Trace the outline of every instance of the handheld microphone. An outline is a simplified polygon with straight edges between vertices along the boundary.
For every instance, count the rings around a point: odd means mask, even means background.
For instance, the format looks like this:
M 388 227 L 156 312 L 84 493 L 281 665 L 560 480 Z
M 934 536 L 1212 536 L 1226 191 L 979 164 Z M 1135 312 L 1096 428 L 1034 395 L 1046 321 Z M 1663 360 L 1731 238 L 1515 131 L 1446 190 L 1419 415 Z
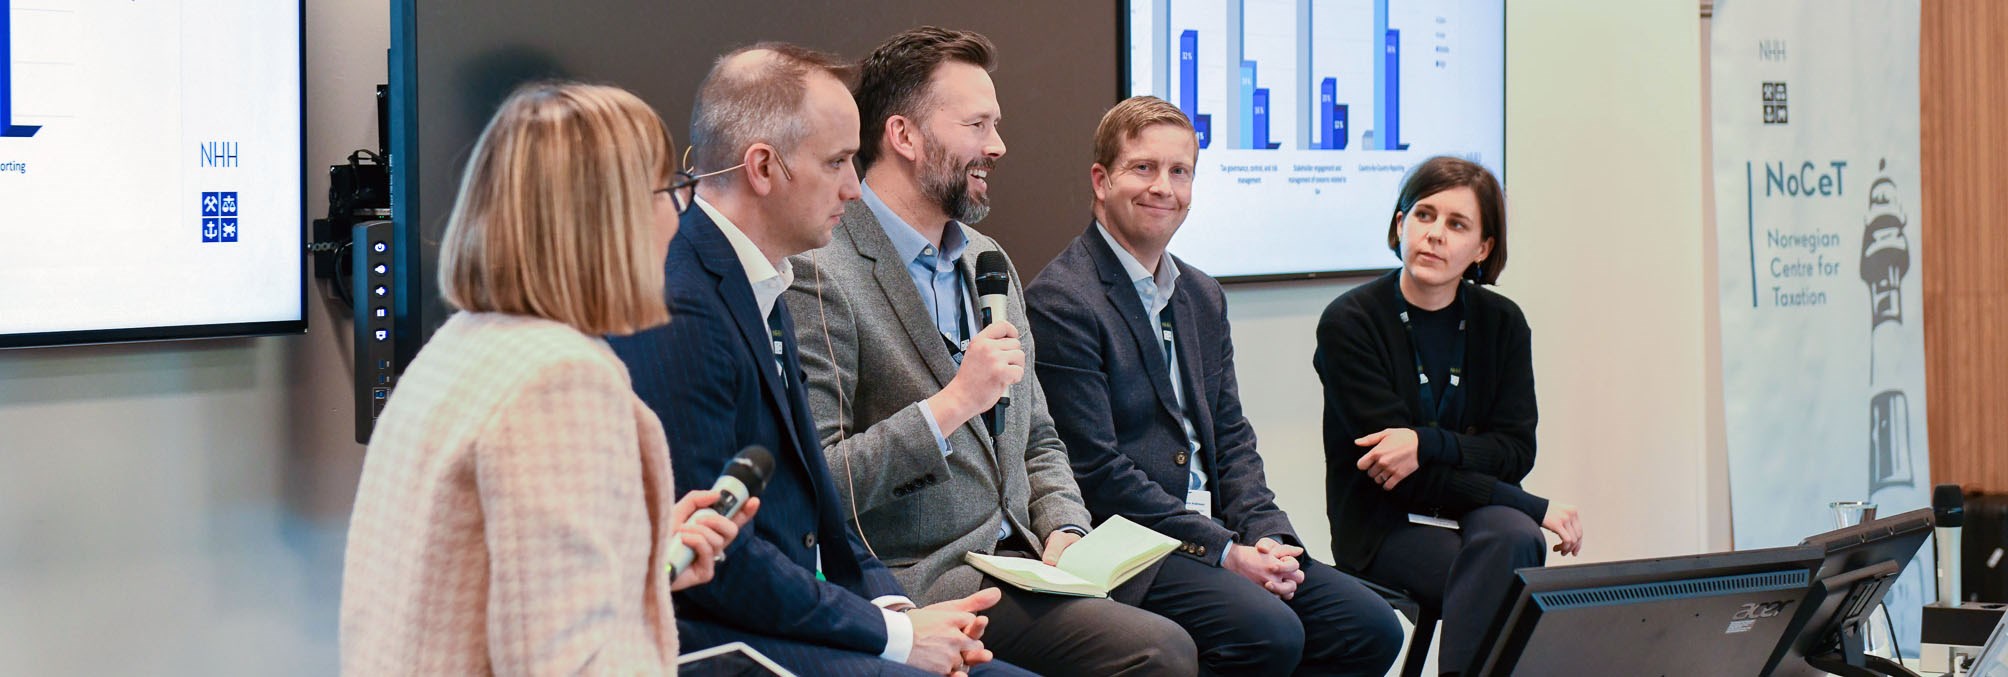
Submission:
M 748 499 L 758 496 L 763 490 L 773 470 L 774 458 L 767 449 L 759 445 L 752 445 L 745 448 L 730 461 L 712 488 L 721 495 L 716 503 L 693 514 L 682 526 L 691 526 L 707 514 L 720 515 L 729 519 L 736 514 Z M 678 538 L 671 541 L 666 570 L 671 580 L 692 563 L 696 554 Z
M 1940 604 L 1956 606 L 1962 602 L 1961 577 L 1962 559 L 1961 536 L 1964 512 L 1961 488 L 1956 484 L 1942 484 L 1935 487 L 1932 501 L 1936 550 L 1937 593 Z
M 1009 288 L 1009 264 L 1003 252 L 994 250 L 980 253 L 977 259 L 975 285 L 981 310 L 981 318 L 985 327 L 995 322 L 1008 322 L 1007 303 Z M 993 408 L 992 429 L 993 435 L 1001 435 L 1005 413 L 1010 404 L 1008 385 Z

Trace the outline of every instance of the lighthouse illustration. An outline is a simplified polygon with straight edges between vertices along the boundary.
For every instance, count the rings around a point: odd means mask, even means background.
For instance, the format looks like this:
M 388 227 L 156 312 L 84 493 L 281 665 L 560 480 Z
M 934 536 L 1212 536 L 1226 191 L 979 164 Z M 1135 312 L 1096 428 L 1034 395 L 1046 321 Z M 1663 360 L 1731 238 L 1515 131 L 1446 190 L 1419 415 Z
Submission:
M 1870 341 L 1868 442 L 1869 500 L 1881 506 L 1895 506 L 1914 496 L 1920 478 L 1913 457 L 1911 404 L 1901 385 L 1910 356 L 1902 333 L 1907 311 L 1902 299 L 1903 284 L 1913 261 L 1907 229 L 1909 219 L 1885 160 L 1878 163 L 1878 175 L 1868 190 L 1868 208 L 1864 217 L 1860 274 L 1868 289 Z M 1926 601 L 1927 587 L 1919 572 L 1930 570 L 1926 548 L 1913 556 L 1910 572 L 1892 586 L 1872 620 L 1886 623 L 1886 614 L 1897 613 L 1905 627 L 1917 627 L 1920 607 Z M 1920 320 L 1913 311 L 1909 318 L 1913 322 Z
M 1906 358 L 1902 326 L 1906 316 L 1901 292 L 1904 279 L 1911 267 L 1912 257 L 1906 230 L 1907 219 L 1894 182 L 1887 177 L 1887 161 L 1879 163 L 1879 177 L 1871 184 L 1864 226 L 1860 264 L 1861 279 L 1868 285 L 1870 322 L 1869 493 L 1871 497 L 1887 489 L 1916 487 L 1911 450 L 1911 422 L 1909 400 L 1899 384 Z

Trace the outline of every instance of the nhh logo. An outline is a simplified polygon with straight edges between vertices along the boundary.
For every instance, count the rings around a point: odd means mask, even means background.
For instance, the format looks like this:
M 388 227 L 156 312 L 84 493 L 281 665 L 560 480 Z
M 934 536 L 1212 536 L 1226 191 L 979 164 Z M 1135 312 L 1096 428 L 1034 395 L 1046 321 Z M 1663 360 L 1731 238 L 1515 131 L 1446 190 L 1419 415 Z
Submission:
M 1786 41 L 1781 39 L 1767 39 L 1759 41 L 1759 55 L 1761 60 L 1783 62 L 1787 60 L 1787 52 Z
M 1762 97 L 1763 123 L 1767 125 L 1784 125 L 1789 123 L 1787 82 L 1762 82 Z

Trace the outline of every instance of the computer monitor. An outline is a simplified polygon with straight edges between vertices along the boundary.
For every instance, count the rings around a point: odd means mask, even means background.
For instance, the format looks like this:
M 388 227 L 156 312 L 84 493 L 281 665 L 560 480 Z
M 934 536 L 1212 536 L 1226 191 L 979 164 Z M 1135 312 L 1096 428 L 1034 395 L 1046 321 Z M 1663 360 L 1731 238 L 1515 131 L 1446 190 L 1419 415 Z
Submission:
M 1970 677 L 2008 677 L 2008 615 L 2004 615 L 1998 622 L 1983 646 L 1979 656 L 1972 665 L 1969 673 Z
M 1801 545 L 1750 551 L 1518 570 L 1510 588 L 1509 599 L 1480 647 L 1486 647 L 1466 672 L 1471 675 L 1759 675 L 1786 634 L 1824 552 L 1817 546 Z
M 1907 675 L 1911 672 L 1885 659 L 1863 653 L 1868 618 L 1932 531 L 1933 513 L 1928 507 L 1807 538 L 1801 545 L 1819 548 L 1823 554 L 1808 594 L 1792 621 L 1791 632 L 1775 652 L 1766 674 L 1784 677 L 1823 675 Z
M 1480 164 L 1505 179 L 1508 8 L 1505 0 L 1374 1 L 1128 0 L 1123 9 L 1123 95 L 1155 95 L 1178 106 L 1193 124 L 1199 146 L 1193 188 L 1204 200 L 1193 202 L 1170 252 L 1226 282 L 1351 275 L 1396 267 L 1401 262 L 1387 250 L 1387 233 L 1394 200 L 1408 171 L 1434 155 L 1454 155 Z

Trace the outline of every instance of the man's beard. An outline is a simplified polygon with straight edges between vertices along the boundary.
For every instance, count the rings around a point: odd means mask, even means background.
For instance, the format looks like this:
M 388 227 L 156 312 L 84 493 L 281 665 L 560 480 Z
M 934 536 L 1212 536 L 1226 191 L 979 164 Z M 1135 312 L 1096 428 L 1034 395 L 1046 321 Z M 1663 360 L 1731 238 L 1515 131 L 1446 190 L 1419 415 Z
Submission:
M 968 225 L 977 224 L 987 216 L 990 210 L 987 193 L 983 197 L 971 196 L 969 172 L 981 169 L 987 171 L 995 167 L 994 158 L 981 157 L 963 164 L 948 156 L 947 151 L 932 135 L 924 135 L 929 148 L 923 159 L 923 169 L 919 178 L 923 194 L 929 197 L 952 219 Z

